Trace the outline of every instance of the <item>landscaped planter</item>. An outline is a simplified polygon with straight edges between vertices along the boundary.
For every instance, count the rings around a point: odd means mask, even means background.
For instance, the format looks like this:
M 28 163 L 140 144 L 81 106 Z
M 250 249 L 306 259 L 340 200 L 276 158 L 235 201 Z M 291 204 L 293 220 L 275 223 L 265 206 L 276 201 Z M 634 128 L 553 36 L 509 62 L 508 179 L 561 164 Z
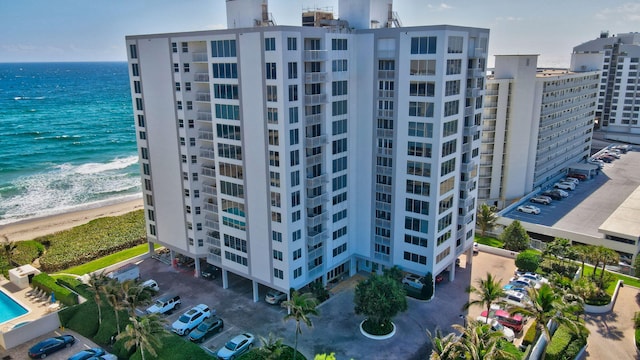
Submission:
M 584 304 L 584 310 L 586 313 L 599 314 L 608 312 L 612 310 L 618 295 L 619 290 L 623 283 L 623 281 L 619 280 L 616 286 L 616 288 L 609 304 L 603 305 L 601 306 Z
M 377 340 L 383 340 L 388 339 L 394 336 L 396 332 L 396 328 L 395 323 L 391 322 L 392 327 L 392 331 L 388 334 L 384 335 L 373 335 L 368 333 L 364 330 L 363 325 L 367 319 L 364 319 L 360 324 L 360 332 L 366 337 L 370 339 Z

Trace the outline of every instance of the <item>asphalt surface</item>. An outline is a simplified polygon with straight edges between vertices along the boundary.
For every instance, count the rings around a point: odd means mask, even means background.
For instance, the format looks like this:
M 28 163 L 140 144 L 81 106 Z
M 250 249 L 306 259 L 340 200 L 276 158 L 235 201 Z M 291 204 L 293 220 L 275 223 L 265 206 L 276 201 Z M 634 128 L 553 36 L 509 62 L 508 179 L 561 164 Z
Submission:
M 354 314 L 353 295 L 357 281 L 368 275 L 361 274 L 346 280 L 330 291 L 335 292 L 330 299 L 319 306 L 320 316 L 312 318 L 313 328 L 307 328 L 303 325 L 298 348 L 308 358 L 313 358 L 314 354 L 335 352 L 337 359 L 427 359 L 431 351 L 430 342 L 425 330 L 433 331 L 438 328 L 447 333 L 452 331 L 451 324 L 463 324 L 461 307 L 470 299 L 465 289 L 490 273 L 507 284 L 515 269 L 513 259 L 480 252 L 469 266 L 462 255 L 461 267 L 456 269 L 456 277 L 454 282 L 445 281 L 436 285 L 436 297 L 430 301 L 419 301 L 408 297 L 409 310 L 395 317 L 396 333 L 392 338 L 385 340 L 371 340 L 360 334 L 359 325 L 364 317 Z M 253 303 L 250 281 L 231 275 L 229 289 L 222 289 L 220 277 L 210 281 L 192 277 L 192 271 L 179 270 L 153 259 L 147 259 L 140 263 L 142 279 L 155 279 L 160 287 L 160 294 L 177 293 L 182 297 L 182 307 L 166 317 L 167 328 L 185 311 L 201 302 L 210 305 L 225 322 L 224 330 L 205 341 L 202 345 L 214 353 L 227 341 L 234 336 L 243 332 L 266 337 L 271 333 L 284 339 L 285 344 L 294 345 L 295 321 L 284 322 L 285 308 L 265 303 L 263 298 L 268 288 L 260 287 L 261 301 Z M 620 360 L 636 358 L 631 319 L 634 312 L 640 310 L 638 290 L 625 286 L 612 313 L 588 318 L 587 324 L 592 327 L 587 359 L 601 359 L 614 358 Z M 84 348 L 96 346 L 90 341 L 80 337 L 79 341 L 71 348 L 49 356 L 52 360 L 65 359 Z M 14 359 L 25 359 L 28 348 L 44 337 L 58 335 L 52 333 L 5 352 L 0 352 L 0 356 L 10 355 Z M 483 310 L 478 307 L 471 307 L 466 318 L 473 319 Z M 610 357 L 607 351 L 614 346 L 618 349 L 615 357 Z M 516 334 L 516 345 L 522 338 L 523 334 Z M 63 333 L 75 333 L 67 331 L 57 331 Z

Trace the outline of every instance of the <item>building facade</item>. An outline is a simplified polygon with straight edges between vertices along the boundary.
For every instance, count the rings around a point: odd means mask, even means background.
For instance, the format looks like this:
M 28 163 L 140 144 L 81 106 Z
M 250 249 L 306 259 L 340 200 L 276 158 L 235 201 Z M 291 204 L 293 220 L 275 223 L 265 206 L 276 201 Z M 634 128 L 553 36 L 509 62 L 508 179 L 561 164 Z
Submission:
M 496 55 L 494 72 L 487 77 L 487 87 L 484 99 L 484 114 L 478 190 L 478 201 L 502 209 L 563 173 L 569 166 L 578 162 L 590 155 L 592 133 L 597 101 L 599 71 L 574 72 L 566 70 L 537 68 L 537 55 Z
M 639 74 L 640 58 L 640 33 L 627 33 L 609 36 L 608 32 L 603 32 L 599 38 L 588 41 L 573 48 L 571 63 L 571 69 L 575 71 L 600 70 L 601 74 L 598 95 L 598 104 L 596 112 L 596 121 L 609 139 L 640 144 L 640 78 Z
M 488 30 L 454 26 L 378 27 L 382 24 L 399 24 L 389 0 L 340 1 L 340 20 L 322 21 L 323 26 L 276 26 L 262 0 L 227 0 L 228 30 L 132 36 L 126 37 L 149 241 L 196 260 L 196 274 L 205 261 L 222 269 L 223 286 L 227 288 L 229 272 L 253 281 L 254 300 L 258 301 L 258 284 L 288 292 L 290 288 L 298 289 L 314 281 L 330 282 L 360 271 L 377 271 L 396 265 L 406 271 L 421 275 L 449 270 L 453 280 L 455 259 L 464 251 L 471 251 L 475 224 L 476 190 Z M 359 13 L 356 5 L 369 9 Z

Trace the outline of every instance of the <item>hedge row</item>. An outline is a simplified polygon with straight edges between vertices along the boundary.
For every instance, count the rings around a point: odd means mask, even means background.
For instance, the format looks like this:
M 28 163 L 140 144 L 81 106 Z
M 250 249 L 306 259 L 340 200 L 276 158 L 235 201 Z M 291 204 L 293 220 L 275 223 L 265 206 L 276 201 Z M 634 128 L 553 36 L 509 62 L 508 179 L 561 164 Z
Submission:
M 527 346 L 533 343 L 537 337 L 537 324 L 535 320 L 533 320 L 522 341 L 522 345 Z
M 74 305 L 78 303 L 78 298 L 76 294 L 67 288 L 62 286 L 58 284 L 56 280 L 45 273 L 41 273 L 34 276 L 32 280 L 33 286 L 43 290 L 50 294 L 53 293 L 55 294 L 55 299 L 65 305 L 70 306 Z
M 49 272 L 56 272 L 71 267 L 83 264 L 87 262 L 146 242 L 146 235 L 144 215 L 143 209 L 119 216 L 100 218 L 68 230 L 34 239 L 47 247 L 46 251 L 40 258 L 41 271 Z
M 573 360 L 581 349 L 586 343 L 586 339 L 584 339 L 571 332 L 566 326 L 560 325 L 554 334 L 549 345 L 546 350 L 545 360 Z

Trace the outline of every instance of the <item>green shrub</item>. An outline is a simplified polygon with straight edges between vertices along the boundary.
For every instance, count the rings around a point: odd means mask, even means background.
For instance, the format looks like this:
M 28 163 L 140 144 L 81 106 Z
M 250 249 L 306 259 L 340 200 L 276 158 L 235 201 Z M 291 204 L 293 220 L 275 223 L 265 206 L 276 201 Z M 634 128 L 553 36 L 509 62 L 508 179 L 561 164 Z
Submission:
M 142 209 L 119 216 L 100 218 L 68 230 L 37 238 L 36 241 L 47 247 L 47 251 L 39 258 L 41 269 L 48 272 L 53 272 L 86 263 L 90 261 L 146 242 L 146 235 L 144 215 Z M 91 234 L 90 238 L 86 234 Z
M 330 295 L 329 291 L 325 288 L 321 282 L 312 282 L 309 286 L 311 290 L 311 291 L 318 301 L 320 303 L 321 303 L 327 300 L 330 296 Z
M 44 290 L 48 293 L 54 293 L 56 299 L 66 306 L 70 306 L 74 305 L 78 303 L 78 299 L 77 295 L 70 290 L 57 284 L 56 280 L 45 273 L 41 273 L 33 277 L 32 282 L 34 286 Z
M 611 296 L 605 293 L 601 293 L 585 299 L 584 298 L 585 304 L 597 306 L 601 306 L 609 304 L 611 301 Z
M 562 358 L 562 360 L 573 360 L 586 343 L 586 341 L 582 339 L 578 338 L 572 340 L 564 352 Z
M 520 269 L 526 271 L 535 272 L 540 264 L 541 260 L 541 254 L 535 250 L 530 249 L 520 252 L 515 260 L 515 265 Z
M 638 329 L 639 327 L 640 329 L 640 312 L 636 312 L 634 315 L 634 320 L 633 318 L 634 324 L 634 328 Z
M 262 353 L 260 348 L 255 348 L 237 358 L 237 360 L 264 360 L 268 358 Z M 294 349 L 287 345 L 282 345 L 284 346 L 282 354 L 277 359 L 288 360 L 293 358 Z M 295 358 L 301 360 L 306 360 L 305 356 L 298 351 Z
M 526 346 L 530 345 L 530 344 L 534 343 L 538 335 L 537 326 L 535 325 L 537 325 L 535 320 L 533 320 L 529 328 L 525 334 L 524 338 L 523 336 L 522 344 Z
M 168 360 L 182 360 L 186 359 L 193 360 L 209 360 L 213 357 L 206 352 L 199 345 L 184 339 L 172 333 L 167 332 L 167 336 L 162 338 L 162 348 L 157 350 L 157 358 L 145 351 L 145 360 L 153 360 L 157 359 Z M 121 357 L 125 359 L 136 360 L 142 360 L 141 353 L 137 348 L 132 355 Z
M 640 328 L 636 328 L 635 331 L 635 342 L 637 349 L 639 349 L 640 351 Z
M 40 243 L 36 241 L 31 240 L 29 241 L 21 241 L 16 243 L 17 246 L 12 255 L 12 261 L 22 265 L 26 264 L 30 264 L 36 259 L 42 255 L 45 249 L 45 247 Z
M 566 350 L 569 344 L 573 339 L 573 335 L 565 326 L 560 325 L 554 334 L 546 350 L 545 360 L 562 360 L 564 351 Z

